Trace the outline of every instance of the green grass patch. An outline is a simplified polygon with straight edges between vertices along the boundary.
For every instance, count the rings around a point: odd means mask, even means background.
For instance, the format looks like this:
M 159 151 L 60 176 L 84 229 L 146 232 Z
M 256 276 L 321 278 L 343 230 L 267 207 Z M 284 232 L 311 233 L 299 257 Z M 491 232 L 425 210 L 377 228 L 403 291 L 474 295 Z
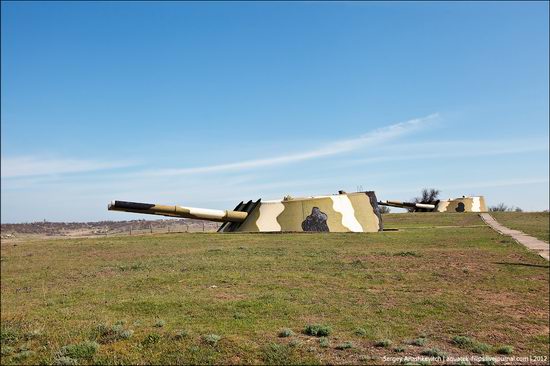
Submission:
M 2 364 L 49 364 L 63 345 L 79 344 L 86 338 L 101 345 L 92 359 L 78 359 L 80 363 L 119 364 L 262 364 L 270 351 L 283 362 L 296 363 L 354 364 L 363 362 L 360 355 L 396 354 L 391 347 L 378 349 L 374 345 L 375 340 L 389 338 L 396 344 L 408 344 L 428 329 L 437 329 L 437 335 L 430 335 L 428 343 L 416 341 L 419 348 L 407 347 L 405 354 L 418 354 L 423 348 L 448 347 L 451 354 L 465 352 L 449 340 L 464 331 L 473 340 L 497 339 L 524 354 L 545 354 L 548 343 L 548 262 L 484 226 L 453 226 L 445 228 L 409 229 L 391 232 L 360 234 L 276 234 L 176 234 L 48 240 L 28 240 L 15 246 L 2 241 L 1 292 L 1 342 L 13 350 L 2 358 Z M 330 326 L 329 340 L 313 328 L 309 333 L 318 335 L 308 339 L 302 334 L 287 338 L 276 337 L 282 329 L 289 328 L 303 332 L 306 324 Z M 347 340 L 353 341 L 357 347 L 353 352 L 339 351 L 333 347 Z M 214 348 L 201 339 L 203 334 L 224 335 Z M 282 350 L 268 351 L 268 344 L 285 343 Z M 26 350 L 26 360 L 17 362 L 14 355 Z M 130 266 L 140 264 L 139 268 L 120 270 L 118 266 Z M 159 318 L 167 323 L 162 327 L 154 327 Z M 179 329 L 192 336 L 176 336 Z M 302 340 L 302 345 L 290 344 L 289 340 Z M 450 215 L 450 223 L 463 216 Z M 408 252 L 420 255 L 393 255 Z M 43 334 L 30 334 L 35 330 L 42 330 Z M 356 333 L 357 326 L 366 331 Z M 516 330 L 523 329 L 525 336 Z
M 60 349 L 57 355 L 59 357 L 68 357 L 74 359 L 91 359 L 95 355 L 99 348 L 99 344 L 93 341 L 85 341 L 80 343 L 64 346 Z
M 550 229 L 550 213 L 546 212 L 491 212 L 490 214 L 500 223 L 508 228 L 522 231 L 527 234 L 549 243 Z

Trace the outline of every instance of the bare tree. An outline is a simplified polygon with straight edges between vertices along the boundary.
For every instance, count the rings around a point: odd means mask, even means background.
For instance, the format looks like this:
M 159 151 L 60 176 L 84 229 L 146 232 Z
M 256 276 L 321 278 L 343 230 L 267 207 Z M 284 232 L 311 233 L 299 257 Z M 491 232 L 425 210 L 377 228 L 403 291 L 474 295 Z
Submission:
M 435 204 L 439 199 L 440 190 L 432 188 L 425 188 L 421 190 L 421 195 L 420 197 L 416 197 L 412 199 L 412 202 L 418 203 L 429 204 Z M 414 208 L 410 208 L 409 211 L 412 212 L 417 211 L 420 209 Z M 426 211 L 421 209 L 420 211 Z
M 421 196 L 413 199 L 413 202 L 418 203 L 431 204 L 437 201 L 440 193 L 440 190 L 432 188 L 424 188 L 421 192 Z
M 390 208 L 387 206 L 380 205 L 378 206 L 379 208 L 379 212 L 382 214 L 387 214 L 391 212 Z
M 489 207 L 489 211 L 494 212 L 523 212 L 523 211 L 520 207 L 508 206 L 507 205 L 503 203 L 502 203 L 497 204 L 497 205 Z

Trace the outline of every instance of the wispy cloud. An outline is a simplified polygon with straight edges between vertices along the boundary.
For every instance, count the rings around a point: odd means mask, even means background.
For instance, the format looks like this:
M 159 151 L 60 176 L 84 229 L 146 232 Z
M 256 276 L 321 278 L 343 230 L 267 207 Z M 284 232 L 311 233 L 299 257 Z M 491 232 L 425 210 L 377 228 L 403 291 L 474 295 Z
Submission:
M 429 142 L 417 144 L 394 145 L 386 147 L 389 151 L 381 156 L 375 156 L 368 158 L 348 161 L 345 165 L 359 165 L 383 162 L 435 159 L 465 158 L 517 154 L 540 152 L 547 152 L 549 148 L 547 143 L 536 140 L 527 140 L 525 141 L 515 141 L 516 145 L 508 144 L 504 141 L 499 142 L 493 141 L 489 142 L 481 141 L 440 141 L 435 143 Z M 415 149 L 418 151 L 430 151 L 432 152 L 414 153 Z M 405 155 L 402 150 L 407 150 Z
M 107 161 L 85 160 L 61 158 L 48 158 L 33 156 L 22 156 L 18 157 L 2 157 L 1 162 L 1 174 L 2 178 L 14 178 L 34 176 L 41 176 L 84 172 L 126 167 L 132 165 L 131 163 L 119 161 Z
M 269 166 L 286 164 L 325 157 L 336 155 L 352 151 L 367 146 L 375 145 L 398 137 L 404 135 L 424 126 L 429 121 L 439 117 L 438 112 L 425 117 L 412 119 L 407 121 L 380 128 L 356 138 L 332 142 L 327 143 L 323 148 L 316 149 L 299 153 L 284 155 L 270 158 L 250 160 L 232 163 L 206 166 L 176 169 L 171 169 L 151 170 L 139 173 L 148 176 L 171 176 L 224 171 L 235 171 Z

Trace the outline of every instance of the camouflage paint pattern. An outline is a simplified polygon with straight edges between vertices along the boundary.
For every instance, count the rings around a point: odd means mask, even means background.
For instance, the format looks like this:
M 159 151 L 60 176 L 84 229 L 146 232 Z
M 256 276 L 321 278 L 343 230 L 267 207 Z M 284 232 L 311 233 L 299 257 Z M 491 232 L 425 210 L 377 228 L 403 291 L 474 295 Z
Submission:
M 383 230 L 382 221 L 374 191 L 367 192 L 343 193 L 335 195 L 317 196 L 301 198 L 287 198 L 279 200 L 265 201 L 260 200 L 254 204 L 249 206 L 250 212 L 222 210 L 214 210 L 177 206 L 170 206 L 120 201 L 114 201 L 107 207 L 110 210 L 199 219 L 229 223 L 237 223 L 232 226 L 223 225 L 220 231 L 253 232 L 374 232 Z M 238 207 L 243 207 L 242 201 Z
M 435 211 L 440 212 L 488 212 L 487 207 L 483 196 L 465 196 L 458 198 L 445 200 L 441 200 L 437 205 Z
M 392 207 L 406 208 L 415 212 L 487 212 L 487 207 L 483 196 L 464 196 L 459 198 L 435 201 L 431 204 L 427 204 L 411 202 L 387 201 L 378 202 L 379 204 Z
M 280 231 L 303 232 L 317 232 L 321 231 L 330 232 L 372 232 L 381 231 L 383 227 L 374 192 L 357 192 L 355 193 L 297 198 L 260 202 L 259 209 L 254 210 L 237 231 L 252 232 L 275 232 Z

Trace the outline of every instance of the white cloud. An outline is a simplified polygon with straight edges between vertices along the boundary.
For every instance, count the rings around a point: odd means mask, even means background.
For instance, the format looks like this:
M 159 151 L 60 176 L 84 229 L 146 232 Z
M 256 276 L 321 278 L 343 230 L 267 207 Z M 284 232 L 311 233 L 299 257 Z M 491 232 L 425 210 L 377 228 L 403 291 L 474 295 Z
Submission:
M 390 151 L 380 156 L 376 156 L 364 159 L 352 160 L 346 163 L 348 165 L 359 165 L 382 162 L 434 159 L 464 158 L 473 157 L 491 156 L 540 152 L 547 152 L 549 149 L 548 144 L 537 140 L 526 140 L 524 141 L 515 141 L 516 146 L 507 144 L 506 141 L 499 142 L 493 141 L 489 142 L 483 141 L 444 141 L 413 144 L 393 145 L 384 147 Z M 432 151 L 428 153 L 414 153 L 415 150 L 420 151 Z M 406 151 L 405 155 L 402 151 Z
M 188 168 L 154 170 L 146 171 L 139 173 L 148 176 L 171 176 L 224 171 L 232 171 L 292 163 L 307 160 L 336 155 L 351 151 L 365 146 L 374 145 L 381 143 L 411 132 L 423 126 L 429 121 L 438 117 L 437 112 L 428 116 L 409 120 L 374 130 L 357 138 L 338 141 L 328 143 L 325 147 L 299 153 L 292 154 L 269 158 L 244 161 L 232 163 Z
M 114 161 L 110 162 L 103 161 L 85 160 L 61 158 L 48 158 L 33 156 L 21 156 L 19 157 L 2 157 L 1 162 L 1 174 L 2 178 L 13 178 L 33 176 L 40 176 L 93 171 L 123 167 L 131 165 L 129 162 Z

